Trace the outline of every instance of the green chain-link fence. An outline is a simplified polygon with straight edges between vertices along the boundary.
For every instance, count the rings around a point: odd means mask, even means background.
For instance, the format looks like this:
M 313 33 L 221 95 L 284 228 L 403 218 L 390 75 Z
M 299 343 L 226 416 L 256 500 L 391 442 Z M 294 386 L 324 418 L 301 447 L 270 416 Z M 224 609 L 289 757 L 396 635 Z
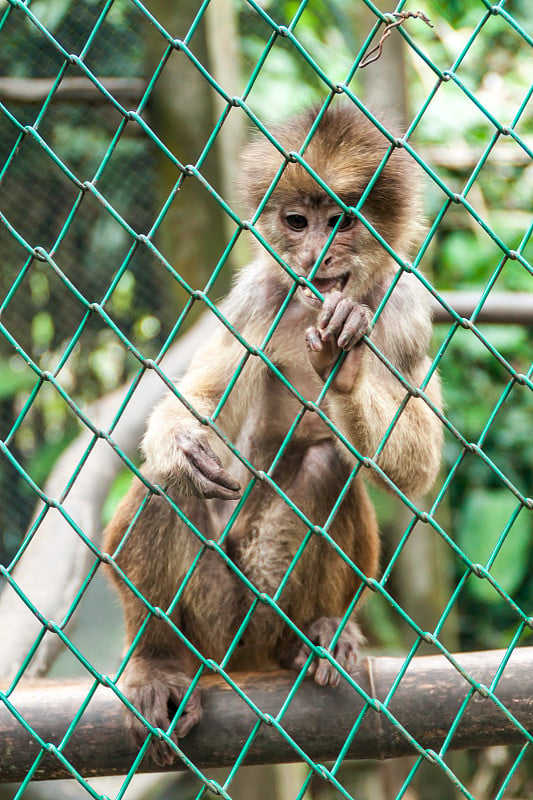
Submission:
M 257 3 L 247 0 L 222 10 L 210 30 L 228 16 L 242 24 L 243 76 L 238 92 L 214 65 L 214 45 L 205 46 L 207 20 L 217 3 L 188 3 L 178 24 L 165 4 L 112 0 L 78 4 L 8 0 L 0 5 L 0 58 L 9 81 L 0 81 L 2 266 L 0 272 L 2 512 L 3 593 L 0 608 L 2 691 L 0 777 L 20 782 L 14 797 L 31 793 L 33 780 L 68 775 L 91 797 L 126 797 L 149 743 L 137 755 L 122 741 L 120 708 L 128 703 L 116 683 L 132 650 L 114 672 L 87 655 L 70 630 L 108 556 L 100 551 L 100 510 L 111 483 L 125 464 L 110 495 L 119 495 L 137 467 L 136 446 L 149 407 L 182 369 L 215 317 L 229 328 L 242 346 L 287 384 L 264 350 L 285 309 L 285 303 L 262 347 L 254 347 L 230 326 L 218 301 L 245 235 L 252 235 L 288 271 L 254 226 L 263 206 L 245 222 L 214 154 L 232 120 L 239 118 L 276 145 L 284 157 L 305 162 L 305 155 L 284 152 L 273 139 L 265 109 L 279 117 L 276 97 L 285 78 L 295 90 L 278 104 L 298 108 L 310 93 L 325 106 L 339 93 L 364 112 L 395 147 L 402 146 L 426 179 L 430 203 L 428 233 L 412 264 L 406 264 L 380 239 L 399 269 L 412 272 L 431 296 L 437 322 L 432 371 L 442 370 L 448 406 L 438 414 L 446 434 L 445 465 L 429 508 L 419 506 L 391 485 L 395 500 L 376 499 L 383 519 L 385 555 L 379 580 L 362 579 L 372 593 L 365 619 L 372 652 L 397 656 L 366 662 L 336 690 L 318 690 L 299 675 L 248 681 L 225 671 L 232 649 L 219 665 L 196 650 L 201 666 L 192 684 L 215 672 L 202 729 L 177 749 L 179 765 L 196 776 L 191 796 L 235 797 L 236 777 L 246 761 L 299 761 L 306 768 L 292 797 L 359 797 L 360 789 L 344 772 L 346 759 L 415 754 L 387 797 L 527 797 L 532 723 L 529 697 L 532 656 L 526 647 L 531 627 L 531 477 L 532 367 L 527 327 L 483 325 L 483 319 L 531 324 L 530 194 L 522 179 L 532 154 L 526 109 L 532 93 L 524 53 L 532 54 L 526 11 L 476 0 L 454 39 L 449 22 L 458 9 L 432 7 L 430 28 L 402 2 L 386 16 L 372 4 Z M 418 88 L 400 141 L 370 113 L 357 80 L 377 41 L 380 68 L 393 37 L 402 38 Z M 158 91 L 174 64 L 178 83 L 166 89 L 167 103 L 181 105 L 177 120 L 193 128 L 206 97 L 217 97 L 215 122 L 195 139 L 192 157 L 169 135 Z M 196 187 L 220 246 L 189 270 L 178 252 L 198 207 L 187 187 Z M 24 691 L 24 676 L 41 674 L 59 645 L 90 684 Z M 481 771 L 454 761 L 452 749 L 477 745 L 510 745 L 484 788 L 475 782 Z M 510 189 L 498 200 L 516 203 L 503 225 L 490 206 L 497 177 Z M 466 155 L 448 137 L 462 116 L 475 115 Z M 117 788 L 100 793 L 89 776 L 127 772 Z M 346 30 L 343 42 L 351 58 L 338 59 L 338 34 L 349 20 L 367 25 L 356 38 Z M 319 406 L 288 385 L 304 413 L 311 408 L 341 437 Z M 234 569 L 221 541 L 206 540 L 197 528 L 190 532 Z M 421 790 L 416 778 L 428 764 L 440 795 Z M 278 613 L 283 581 L 272 597 L 261 595 L 249 581 L 249 590 Z M 291 505 L 270 475 L 247 463 L 253 480 L 265 480 Z M 483 85 L 483 69 L 471 66 L 481 54 L 498 86 Z M 99 404 L 90 401 L 128 376 L 127 386 Z M 227 765 L 224 779 L 207 777 L 205 765 Z M 179 84 L 182 75 L 201 91 L 193 99 Z M 193 199 L 180 218 L 171 217 L 182 197 Z M 446 29 L 453 56 L 435 45 Z M 148 42 L 144 67 L 130 53 Z M 230 746 L 221 746 L 220 717 L 234 721 L 223 728 Z M 221 408 L 240 376 L 237 369 L 220 403 Z M 207 421 L 192 407 L 190 412 L 216 430 L 217 412 Z M 206 313 L 180 342 L 198 309 Z M 460 288 L 463 273 L 469 298 L 445 290 Z M 417 595 L 418 571 L 431 586 Z M 516 77 L 497 58 L 517 61 Z M 147 614 L 169 617 L 144 599 Z M 47 702 L 62 724 L 47 723 Z M 418 608 L 412 597 L 425 597 L 430 608 Z M 313 654 L 332 660 L 330 651 L 314 647 Z M 67 453 L 45 483 L 56 456 Z M 488 652 L 457 656 L 462 647 Z M 325 527 L 317 533 L 338 549 Z M 317 532 L 311 524 L 301 551 Z M 28 517 L 36 500 L 41 501 L 33 522 Z M 157 169 L 169 191 L 156 186 Z M 275 75 L 280 64 L 294 74 Z M 226 233 L 216 234 L 217 214 Z M 299 422 L 287 430 L 286 447 Z

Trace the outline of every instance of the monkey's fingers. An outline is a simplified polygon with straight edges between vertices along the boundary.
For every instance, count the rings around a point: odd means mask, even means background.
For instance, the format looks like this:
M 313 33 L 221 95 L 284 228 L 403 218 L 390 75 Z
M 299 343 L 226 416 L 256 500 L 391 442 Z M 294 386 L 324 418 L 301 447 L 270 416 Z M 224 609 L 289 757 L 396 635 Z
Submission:
M 369 330 L 371 314 L 367 306 L 355 304 L 353 300 L 343 296 L 340 292 L 336 291 L 326 295 L 318 323 L 318 331 L 322 341 L 335 339 L 338 347 L 344 350 L 351 350 Z
M 336 660 L 339 664 L 348 674 L 352 674 L 359 657 L 359 652 L 365 641 L 365 638 L 355 620 L 349 620 L 344 629 L 335 646 L 333 654 Z
M 153 728 L 166 731 L 190 684 L 189 678 L 174 675 L 164 679 L 157 677 L 147 684 L 131 687 L 128 693 L 130 700 Z M 195 687 L 170 737 L 177 745 L 178 739 L 185 736 L 199 721 L 202 715 L 201 694 L 199 689 Z M 150 755 L 155 762 L 161 766 L 173 764 L 176 754 L 167 741 L 154 735 L 149 750 Z M 149 728 L 133 714 L 127 713 L 126 725 L 132 736 L 135 745 L 140 749 L 146 739 Z
M 306 330 L 306 342 L 311 363 L 314 369 L 322 380 L 326 380 L 331 368 L 339 354 L 339 350 L 333 340 L 323 341 L 317 328 L 311 327 Z
M 346 635 L 342 634 L 334 649 L 333 654 L 335 659 L 342 668 L 349 674 L 353 673 L 358 657 L 358 650 L 360 639 L 360 635 L 352 636 L 350 629 Z M 323 686 L 328 683 L 332 686 L 336 686 L 340 683 L 341 674 L 331 662 L 324 659 L 323 668 L 319 667 L 315 676 L 315 681 Z
M 318 659 L 317 667 L 314 675 L 314 679 L 317 684 L 323 686 L 330 685 L 334 687 L 338 685 L 340 681 L 340 674 L 333 664 L 326 659 Z
M 313 678 L 317 684 L 323 686 L 327 685 L 336 686 L 340 680 L 340 675 L 336 668 L 326 659 L 322 658 L 315 658 L 308 667 L 306 674 L 306 678 Z M 303 645 L 298 654 L 292 663 L 292 668 L 296 670 L 301 670 L 305 665 L 309 656 L 309 648 Z
M 191 440 L 183 449 L 193 470 L 195 483 L 201 495 L 206 498 L 216 498 L 226 500 L 239 498 L 241 486 L 221 464 L 220 459 L 208 444 L 199 440 Z
M 357 661 L 359 648 L 364 639 L 357 624 L 350 619 L 346 625 L 332 651 L 335 660 L 342 669 L 351 675 Z M 316 644 L 328 649 L 338 629 L 341 619 L 323 617 L 316 620 L 307 630 L 307 637 Z M 307 676 L 314 677 L 316 684 L 336 686 L 339 684 L 341 675 L 333 662 L 326 658 L 319 658 L 314 660 L 307 672 Z M 292 665 L 296 669 L 303 668 L 311 650 L 303 643 Z
M 343 329 L 344 325 L 354 308 L 353 301 L 345 297 L 338 291 L 334 291 L 326 294 L 318 322 L 318 327 L 323 341 L 333 338 L 337 339 L 338 335 Z
M 154 737 L 149 747 L 148 752 L 153 761 L 161 767 L 170 766 L 174 761 L 177 754 L 166 741 L 162 739 L 158 739 Z
M 349 350 L 356 346 L 360 341 L 362 337 L 368 333 L 370 326 L 370 314 L 368 309 L 363 306 L 355 306 L 345 320 L 343 326 L 342 330 L 337 339 L 338 347 L 344 350 Z
M 327 379 L 339 355 L 340 351 L 333 339 L 323 342 L 317 328 L 309 328 L 306 333 L 306 341 L 311 364 L 315 371 L 323 381 Z M 364 353 L 362 343 L 356 343 L 347 353 L 333 380 L 332 388 L 342 394 L 349 394 L 353 389 Z
M 201 693 L 199 689 L 195 688 L 192 693 L 187 702 L 174 729 L 174 735 L 178 738 L 182 738 L 187 735 L 192 728 L 200 721 L 202 714 L 201 697 Z M 176 709 L 178 708 L 182 701 L 186 690 L 180 686 L 170 684 L 168 688 L 169 700 L 170 705 Z
M 292 661 L 290 665 L 293 670 L 298 671 L 303 669 L 310 655 L 310 650 L 308 646 L 304 644 L 302 644 L 296 656 Z M 306 677 L 311 677 L 315 674 L 318 660 L 314 659 L 309 666 L 306 672 Z

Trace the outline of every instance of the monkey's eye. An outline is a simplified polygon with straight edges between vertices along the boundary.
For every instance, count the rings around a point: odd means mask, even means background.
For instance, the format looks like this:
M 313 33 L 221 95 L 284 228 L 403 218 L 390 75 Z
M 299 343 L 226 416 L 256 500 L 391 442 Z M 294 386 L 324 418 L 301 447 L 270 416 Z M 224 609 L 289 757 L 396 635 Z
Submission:
M 334 228 L 342 217 L 342 219 L 337 229 L 338 230 L 345 230 L 351 227 L 354 221 L 354 219 L 346 215 L 338 214 L 331 217 L 328 221 L 328 227 Z
M 305 216 L 298 214 L 288 214 L 285 218 L 286 222 L 291 229 L 298 231 L 305 229 L 307 226 L 307 220 Z

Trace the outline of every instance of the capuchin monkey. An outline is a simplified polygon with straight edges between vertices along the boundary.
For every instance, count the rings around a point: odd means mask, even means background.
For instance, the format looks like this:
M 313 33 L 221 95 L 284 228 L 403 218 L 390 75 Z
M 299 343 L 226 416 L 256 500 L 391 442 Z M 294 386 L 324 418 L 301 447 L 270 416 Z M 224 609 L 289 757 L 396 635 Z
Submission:
M 304 638 L 327 649 L 344 671 L 352 672 L 363 637 L 352 615 L 342 627 L 343 617 L 367 579 L 377 576 L 379 549 L 377 522 L 362 479 L 366 478 L 411 497 L 428 491 L 439 468 L 442 428 L 434 409 L 441 404 L 438 375 L 428 380 L 431 324 L 426 293 L 415 275 L 400 268 L 388 248 L 406 260 L 422 231 L 416 166 L 402 148 L 395 148 L 376 179 L 375 175 L 391 144 L 355 107 L 341 105 L 328 108 L 302 152 L 306 167 L 287 154 L 301 151 L 320 110 L 312 109 L 271 130 L 279 148 L 262 136 L 245 149 L 241 173 L 242 196 L 251 216 L 273 188 L 257 220 L 256 256 L 239 274 L 222 310 L 227 321 L 193 358 L 187 373 L 151 413 L 144 438 L 142 474 L 155 490 L 136 478 L 105 532 L 105 550 L 119 567 L 107 567 L 124 605 L 127 647 L 138 639 L 122 679 L 124 694 L 150 725 L 167 730 L 201 662 L 194 651 L 232 671 L 304 667 L 317 684 L 336 686 L 341 675 L 328 658 L 312 658 Z M 201 718 L 200 691 L 194 688 L 169 738 L 177 743 Z M 149 751 L 159 765 L 171 764 L 176 752 L 167 742 L 154 738 Z M 126 722 L 138 747 L 146 740 L 147 726 L 130 711 Z M 141 597 L 171 620 L 152 615 Z M 121 579 L 121 570 L 137 590 L 135 594 Z M 217 541 L 223 554 L 202 543 Z M 423 384 L 427 401 L 415 390 Z M 373 318 L 392 284 L 390 295 Z

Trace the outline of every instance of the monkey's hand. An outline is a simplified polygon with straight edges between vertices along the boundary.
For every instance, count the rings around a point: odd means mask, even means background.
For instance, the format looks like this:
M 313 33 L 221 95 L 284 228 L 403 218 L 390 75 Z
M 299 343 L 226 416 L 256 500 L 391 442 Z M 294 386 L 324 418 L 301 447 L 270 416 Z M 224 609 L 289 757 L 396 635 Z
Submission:
M 182 672 L 162 670 L 150 665 L 132 663 L 128 668 L 128 673 L 124 685 L 124 692 L 132 704 L 142 715 L 150 726 L 166 732 L 191 683 L 190 678 Z M 169 738 L 177 744 L 179 739 L 184 737 L 199 721 L 202 715 L 200 690 L 195 688 L 188 700 Z M 177 752 L 163 739 L 153 736 L 148 752 L 154 762 L 161 766 L 173 764 Z M 128 710 L 126 716 L 125 725 L 138 749 L 143 745 L 149 732 L 148 726 Z
M 369 330 L 371 315 L 370 309 L 364 305 L 359 305 L 338 291 L 333 291 L 326 295 L 316 327 L 309 327 L 306 332 L 306 340 L 311 364 L 319 376 L 325 381 L 329 375 L 342 350 L 347 352 L 346 357 L 335 375 L 332 385 L 338 392 L 346 394 L 351 392 L 361 366 L 361 362 L 364 354 L 362 338 Z
M 355 666 L 361 644 L 364 642 L 364 638 L 357 624 L 350 619 L 346 624 L 331 653 L 340 666 L 347 672 L 351 673 Z M 340 618 L 321 617 L 311 624 L 306 633 L 307 637 L 314 643 L 328 649 L 341 622 Z M 307 671 L 307 677 L 314 677 L 315 682 L 320 685 L 338 686 L 341 675 L 335 667 L 329 660 L 322 658 L 314 658 Z M 310 654 L 310 648 L 303 643 L 291 665 L 293 669 L 299 670 L 303 668 Z
M 171 430 L 166 432 L 165 442 L 154 443 L 148 433 L 144 442 L 146 457 L 146 471 L 148 476 L 165 487 L 170 486 L 175 487 L 184 495 L 227 500 L 240 498 L 240 485 L 222 465 L 221 460 L 209 443 L 208 438 L 203 430 L 186 429 L 176 432 Z
M 205 498 L 217 498 L 225 500 L 240 498 L 240 485 L 222 465 L 221 460 L 208 443 L 207 438 L 201 434 L 193 436 L 183 433 L 176 436 L 176 444 L 180 453 L 184 473 L 188 476 L 196 494 Z

